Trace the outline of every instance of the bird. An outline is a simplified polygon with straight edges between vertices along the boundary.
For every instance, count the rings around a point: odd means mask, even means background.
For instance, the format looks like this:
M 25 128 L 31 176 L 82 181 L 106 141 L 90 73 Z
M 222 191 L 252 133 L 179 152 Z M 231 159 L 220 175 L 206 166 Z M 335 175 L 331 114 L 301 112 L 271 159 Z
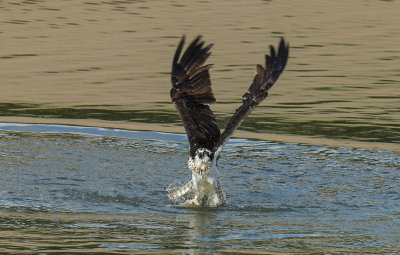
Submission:
M 214 65 L 205 63 L 211 53 L 212 44 L 206 45 L 201 35 L 195 37 L 181 56 L 185 41 L 185 35 L 183 35 L 176 49 L 172 62 L 171 79 L 172 87 L 170 91 L 170 97 L 177 111 L 185 129 L 189 145 L 189 153 L 188 166 L 192 173 L 192 179 L 182 187 L 173 189 L 168 195 L 169 199 L 173 201 L 181 201 L 183 205 L 192 206 L 214 207 L 227 205 L 226 194 L 222 191 L 219 179 L 218 161 L 223 147 L 241 123 L 268 95 L 270 89 L 278 79 L 285 68 L 289 57 L 289 45 L 282 36 L 277 50 L 270 44 L 270 53 L 265 55 L 265 66 L 257 64 L 255 77 L 247 92 L 242 97 L 242 104 L 233 114 L 223 132 L 221 132 L 214 114 L 209 106 L 216 102 L 211 85 L 210 70 Z

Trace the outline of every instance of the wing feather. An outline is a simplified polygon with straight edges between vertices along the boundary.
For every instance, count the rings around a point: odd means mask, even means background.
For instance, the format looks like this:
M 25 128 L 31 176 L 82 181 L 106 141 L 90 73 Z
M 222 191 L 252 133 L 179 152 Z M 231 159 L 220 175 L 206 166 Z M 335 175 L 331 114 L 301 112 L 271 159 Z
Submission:
M 215 145 L 214 150 L 218 156 L 223 146 L 229 139 L 242 122 L 251 112 L 259 104 L 267 97 L 269 89 L 274 85 L 283 71 L 287 63 L 289 52 L 289 46 L 282 37 L 279 46 L 278 55 L 276 55 L 275 48 L 270 45 L 270 54 L 265 56 L 265 67 L 258 65 L 256 67 L 256 73 L 253 82 L 246 93 L 242 97 L 243 99 L 242 104 L 236 111 L 229 121 L 217 144 Z
M 197 148 L 206 148 L 210 150 L 214 148 L 220 137 L 220 130 L 216 121 L 215 116 L 208 105 L 215 102 L 215 98 L 212 91 L 209 71 L 212 65 L 203 65 L 210 55 L 211 44 L 204 47 L 204 42 L 201 41 L 201 36 L 197 36 L 188 47 L 180 59 L 180 57 L 183 47 L 185 41 L 185 37 L 182 38 L 178 46 L 173 59 L 171 77 L 172 88 L 170 92 L 171 98 L 176 108 L 183 123 L 189 141 L 190 149 L 190 155 L 193 156 Z

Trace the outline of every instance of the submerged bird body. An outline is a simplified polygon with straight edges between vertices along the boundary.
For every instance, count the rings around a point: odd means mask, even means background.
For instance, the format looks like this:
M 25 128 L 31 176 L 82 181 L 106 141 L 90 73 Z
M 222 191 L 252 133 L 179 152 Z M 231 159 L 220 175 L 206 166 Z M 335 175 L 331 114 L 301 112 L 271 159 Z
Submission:
M 185 205 L 214 207 L 226 204 L 226 198 L 224 193 L 222 192 L 219 181 L 219 173 L 215 156 L 211 158 L 212 152 L 204 148 L 200 148 L 195 153 L 195 157 L 189 157 L 188 164 L 189 167 L 192 171 L 192 179 L 187 184 L 171 193 L 168 195 L 170 199 L 177 199 L 186 196 L 184 203 Z
M 204 47 L 204 42 L 200 41 L 200 35 L 191 43 L 182 56 L 180 56 L 185 40 L 184 36 L 178 46 L 173 60 L 171 76 L 172 87 L 171 92 L 171 98 L 184 125 L 190 147 L 190 153 L 188 165 L 192 172 L 192 179 L 182 187 L 172 191 L 168 196 L 172 200 L 182 200 L 185 205 L 214 207 L 226 204 L 225 194 L 221 191 L 218 175 L 218 160 L 223 146 L 250 112 L 266 98 L 269 90 L 279 77 L 287 63 L 289 47 L 282 38 L 279 46 L 279 50 L 276 56 L 274 47 L 270 46 L 270 55 L 266 55 L 266 66 L 257 65 L 256 75 L 249 89 L 242 97 L 242 104 L 236 111 L 226 126 L 225 130 L 221 133 L 214 115 L 209 106 L 215 101 L 211 86 L 209 70 L 213 65 L 203 65 L 211 53 L 212 44 Z

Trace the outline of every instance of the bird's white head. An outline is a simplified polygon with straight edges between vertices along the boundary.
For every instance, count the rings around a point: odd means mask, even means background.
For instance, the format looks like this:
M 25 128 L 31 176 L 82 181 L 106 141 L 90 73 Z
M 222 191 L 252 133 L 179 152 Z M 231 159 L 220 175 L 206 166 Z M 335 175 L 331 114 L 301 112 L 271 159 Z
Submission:
M 191 170 L 199 174 L 201 174 L 209 172 L 212 167 L 213 153 L 209 150 L 205 148 L 200 148 L 196 150 L 194 157 L 189 157 L 188 165 Z

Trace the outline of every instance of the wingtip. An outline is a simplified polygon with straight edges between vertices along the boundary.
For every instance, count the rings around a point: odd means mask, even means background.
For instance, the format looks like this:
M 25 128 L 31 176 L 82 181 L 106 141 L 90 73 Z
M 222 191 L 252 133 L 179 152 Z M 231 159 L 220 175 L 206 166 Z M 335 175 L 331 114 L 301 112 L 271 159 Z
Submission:
M 289 50 L 290 46 L 289 48 L 289 42 L 286 42 L 284 38 L 285 37 L 281 37 L 281 39 L 279 47 L 279 53 L 281 52 L 288 56 Z
M 194 40 L 198 41 L 202 39 L 203 36 L 201 35 L 197 35 L 195 39 Z
M 289 44 L 285 39 L 283 36 L 281 37 L 280 38 L 279 49 L 287 49 L 289 48 Z
M 205 47 L 204 48 L 203 50 L 206 52 L 209 52 L 214 45 L 215 44 L 211 43 L 209 44 Z
M 283 37 L 281 37 L 281 41 L 279 46 L 278 57 L 279 58 L 281 59 L 282 63 L 282 68 L 285 68 L 287 62 L 289 57 L 289 43 L 285 41 Z
M 189 47 L 193 45 L 194 46 L 198 44 L 201 44 L 205 42 L 202 42 L 202 37 L 204 36 L 200 35 L 197 35 L 199 36 L 196 36 L 194 40 L 192 42 Z
M 184 45 L 186 39 L 186 35 L 184 34 L 183 34 L 179 43 L 179 45 Z
M 185 42 L 185 34 L 184 34 L 181 39 L 176 49 L 175 54 L 173 60 L 173 65 L 177 63 L 181 54 L 181 52 L 183 48 L 183 46 Z
M 285 39 L 284 37 L 280 37 L 280 41 L 277 49 L 275 49 L 275 47 L 271 45 L 269 46 L 270 48 L 270 52 L 269 56 L 267 53 L 265 56 L 265 63 L 267 68 L 271 68 L 272 67 L 272 63 L 276 60 L 274 59 L 277 58 L 281 61 L 283 68 L 286 66 L 287 60 L 289 56 L 289 43 L 285 41 Z

